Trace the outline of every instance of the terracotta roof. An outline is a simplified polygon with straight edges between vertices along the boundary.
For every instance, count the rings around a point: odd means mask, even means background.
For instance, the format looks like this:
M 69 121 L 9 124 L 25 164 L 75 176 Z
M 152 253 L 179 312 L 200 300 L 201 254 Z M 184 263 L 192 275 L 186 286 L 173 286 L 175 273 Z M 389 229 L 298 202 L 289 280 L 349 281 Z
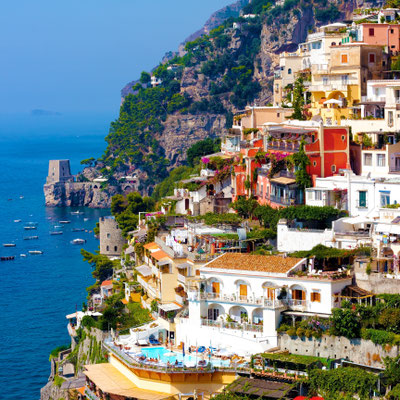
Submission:
M 143 247 L 148 250 L 154 250 L 159 249 L 158 245 L 154 242 L 150 242 L 152 243 L 145 244 Z
M 255 271 L 277 273 L 286 273 L 302 260 L 302 258 L 275 256 L 254 255 L 237 253 L 226 253 L 205 265 L 205 267 L 210 268 L 230 269 L 234 270 Z
M 158 261 L 164 258 L 170 257 L 163 251 L 161 250 L 158 251 L 156 251 L 151 254 L 151 257 L 153 257 Z
M 111 280 L 106 280 L 101 283 L 102 288 L 104 286 L 108 286 L 113 284 L 113 281 Z

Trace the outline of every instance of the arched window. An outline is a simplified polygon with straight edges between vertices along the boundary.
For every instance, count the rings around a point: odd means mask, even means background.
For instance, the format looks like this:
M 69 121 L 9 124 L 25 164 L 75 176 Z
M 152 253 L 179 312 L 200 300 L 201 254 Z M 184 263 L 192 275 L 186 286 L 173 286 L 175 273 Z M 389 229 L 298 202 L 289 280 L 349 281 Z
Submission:
M 108 252 L 109 250 L 109 246 L 107 244 L 106 249 Z
M 114 251 L 116 252 L 118 247 L 116 246 L 114 246 Z
M 288 70 L 288 74 L 291 75 L 292 74 L 292 70 L 290 67 Z

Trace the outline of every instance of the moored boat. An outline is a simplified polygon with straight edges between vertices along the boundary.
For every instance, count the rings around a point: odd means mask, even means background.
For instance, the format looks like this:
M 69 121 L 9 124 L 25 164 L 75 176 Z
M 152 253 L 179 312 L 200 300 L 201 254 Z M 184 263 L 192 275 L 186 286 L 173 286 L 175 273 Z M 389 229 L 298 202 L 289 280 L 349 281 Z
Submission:
M 13 260 L 15 259 L 15 256 L 4 256 L 0 257 L 1 262 L 2 261 L 6 261 Z
M 74 228 L 73 227 L 72 232 L 78 232 L 85 231 L 85 229 L 83 228 Z
M 35 255 L 39 254 L 43 254 L 43 251 L 37 250 L 31 250 L 27 252 L 30 254 Z
M 14 243 L 5 243 L 4 242 L 3 247 L 16 247 L 16 244 Z
M 61 224 L 68 224 L 72 222 L 68 220 L 67 220 L 62 220 L 58 222 Z
M 86 240 L 78 238 L 73 240 L 70 242 L 73 244 L 82 244 L 86 243 Z
M 63 234 L 63 231 L 52 231 L 51 230 L 50 235 L 59 235 Z
M 25 226 L 24 229 L 27 230 L 36 230 L 37 228 L 37 226 L 31 225 L 27 226 Z
M 22 222 L 22 220 L 20 219 L 15 219 L 14 222 L 17 223 Z
M 22 239 L 27 240 L 34 240 L 39 239 L 39 236 L 27 236 L 29 237 L 25 237 Z

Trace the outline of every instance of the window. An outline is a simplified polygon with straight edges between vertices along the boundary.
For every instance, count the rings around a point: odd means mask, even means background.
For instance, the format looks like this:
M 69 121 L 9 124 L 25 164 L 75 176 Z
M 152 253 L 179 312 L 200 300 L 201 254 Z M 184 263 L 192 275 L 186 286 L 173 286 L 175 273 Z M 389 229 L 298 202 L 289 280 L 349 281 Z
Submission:
M 390 191 L 380 191 L 380 206 L 383 207 L 384 207 L 390 204 Z
M 292 74 L 292 70 L 290 67 L 288 70 L 288 74 L 291 75 Z
M 109 246 L 107 244 L 106 249 L 106 251 L 109 251 Z
M 342 75 L 341 79 L 342 81 L 342 85 L 347 85 L 349 84 L 348 79 L 348 75 Z
M 374 28 L 369 28 L 369 36 L 374 36 Z
M 114 251 L 117 252 L 118 251 L 118 247 L 116 246 L 114 246 Z
M 342 135 L 341 138 L 342 141 L 345 141 L 345 135 Z
M 391 128 L 393 125 L 394 119 L 393 115 L 393 111 L 388 111 L 388 124 Z
M 280 113 L 277 113 L 277 117 L 279 118 L 280 117 Z
M 369 53 L 369 63 L 375 64 L 375 53 Z
M 110 233 L 107 233 L 107 238 L 110 238 Z
M 321 300 L 321 293 L 319 292 L 311 292 L 311 302 L 319 302 L 320 304 Z
M 364 153 L 364 165 L 367 166 L 372 166 L 372 153 Z
M 367 198 L 367 192 L 365 191 L 359 191 L 359 198 L 358 207 L 362 208 L 366 208 Z
M 215 281 L 213 282 L 212 283 L 212 293 L 214 293 L 219 294 L 220 292 L 220 283 Z
M 305 292 L 303 290 L 295 289 L 293 290 L 292 291 L 292 299 L 295 300 L 305 300 L 306 296 L 305 297 Z
M 315 161 L 313 161 L 313 166 L 316 167 L 317 166 L 317 162 Z
M 348 62 L 348 55 L 346 54 L 341 54 L 341 63 L 343 64 L 347 64 Z
M 219 309 L 215 308 L 212 308 L 208 310 L 208 318 L 209 320 L 213 320 L 216 321 L 218 319 L 219 315 Z
M 385 154 L 377 154 L 377 166 L 382 167 L 386 166 L 385 165 L 385 158 L 386 160 Z
M 239 287 L 239 292 L 240 296 L 248 297 L 247 296 L 247 285 L 243 284 L 240 284 Z
M 390 29 L 390 33 L 393 34 L 394 33 L 394 29 Z M 391 46 L 394 47 L 396 46 Z
M 307 199 L 309 200 L 313 200 L 313 191 L 309 190 L 308 192 L 307 190 Z
M 317 200 L 321 201 L 322 199 L 322 191 L 318 190 L 316 190 L 315 193 L 315 200 Z
M 334 174 L 336 171 L 336 165 L 332 165 L 331 168 L 331 170 Z
M 323 76 L 323 85 L 328 85 L 329 83 L 329 77 L 327 76 Z

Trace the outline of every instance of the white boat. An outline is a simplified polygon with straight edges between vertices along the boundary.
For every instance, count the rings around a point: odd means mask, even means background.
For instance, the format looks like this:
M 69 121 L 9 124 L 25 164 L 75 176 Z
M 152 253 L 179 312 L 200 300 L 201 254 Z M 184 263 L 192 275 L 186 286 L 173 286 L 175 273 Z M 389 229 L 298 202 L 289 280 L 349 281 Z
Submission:
M 85 222 L 89 220 L 89 218 L 84 218 L 84 220 Z
M 43 251 L 37 250 L 31 250 L 27 252 L 30 254 L 35 255 L 39 254 L 43 254 Z
M 70 242 L 73 244 L 82 244 L 86 243 L 86 240 L 78 238 L 73 240 Z
M 27 240 L 34 240 L 39 239 L 39 236 L 27 236 L 29 237 L 25 237 L 22 239 Z
M 25 197 L 21 195 L 19 198 L 22 199 Z
M 5 243 L 4 242 L 3 247 L 16 247 L 16 244 L 14 243 Z
M 63 234 L 63 231 L 52 231 L 51 230 L 50 235 L 59 235 Z
M 55 224 L 54 229 L 58 229 L 63 227 L 60 225 L 56 225 Z
M 22 253 L 21 252 L 20 257 L 26 257 L 26 254 Z
M 28 226 L 25 226 L 24 229 L 27 230 L 35 230 L 38 228 L 36 226 L 32 225 Z
M 13 221 L 16 223 L 18 223 L 22 221 L 21 219 L 17 219 Z
M 81 211 L 80 211 L 72 211 L 71 214 L 74 215 L 80 215 L 85 213 Z
M 63 220 L 58 222 L 61 224 L 68 224 L 72 222 L 68 220 L 67 220 Z

